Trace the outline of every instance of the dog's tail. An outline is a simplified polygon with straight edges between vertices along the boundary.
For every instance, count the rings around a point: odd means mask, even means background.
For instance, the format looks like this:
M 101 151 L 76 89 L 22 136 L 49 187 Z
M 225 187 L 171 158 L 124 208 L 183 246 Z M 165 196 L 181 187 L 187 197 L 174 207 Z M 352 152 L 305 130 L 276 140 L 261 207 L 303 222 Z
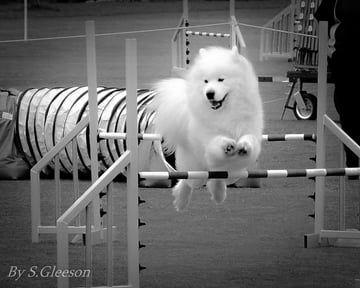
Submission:
M 176 147 L 186 136 L 187 130 L 188 116 L 189 114 L 187 110 L 186 81 L 179 78 L 171 78 L 158 82 L 155 86 L 156 95 L 150 107 L 150 108 L 156 112 L 154 118 L 155 132 L 161 134 L 164 139 L 163 147 L 167 153 L 171 153 L 175 151 Z

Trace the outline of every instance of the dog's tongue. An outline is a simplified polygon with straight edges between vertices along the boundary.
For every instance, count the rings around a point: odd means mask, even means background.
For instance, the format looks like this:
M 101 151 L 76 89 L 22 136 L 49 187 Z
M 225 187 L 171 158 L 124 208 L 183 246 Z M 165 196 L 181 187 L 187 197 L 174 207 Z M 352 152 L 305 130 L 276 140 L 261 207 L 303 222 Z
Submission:
M 223 98 L 223 99 L 216 101 L 218 100 L 209 100 L 212 109 L 215 110 L 220 109 L 223 104 L 223 103 L 227 97 L 228 95 L 227 93 Z
M 214 100 L 209 102 L 211 102 L 211 108 L 214 110 L 216 110 L 222 106 L 222 101 L 216 101 Z

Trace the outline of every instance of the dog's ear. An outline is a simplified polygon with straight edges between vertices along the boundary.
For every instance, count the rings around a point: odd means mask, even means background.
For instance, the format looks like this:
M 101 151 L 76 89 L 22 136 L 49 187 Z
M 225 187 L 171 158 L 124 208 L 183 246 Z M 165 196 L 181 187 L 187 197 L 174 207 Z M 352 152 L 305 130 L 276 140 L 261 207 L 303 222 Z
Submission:
M 244 56 L 240 54 L 238 49 L 237 46 L 233 46 L 231 52 L 233 60 L 241 62 L 243 62 L 245 58 Z
M 206 53 L 206 49 L 205 48 L 201 48 L 199 51 L 199 55 L 202 56 L 204 56 Z
M 239 54 L 237 46 L 234 45 L 232 48 L 232 54 L 237 57 Z

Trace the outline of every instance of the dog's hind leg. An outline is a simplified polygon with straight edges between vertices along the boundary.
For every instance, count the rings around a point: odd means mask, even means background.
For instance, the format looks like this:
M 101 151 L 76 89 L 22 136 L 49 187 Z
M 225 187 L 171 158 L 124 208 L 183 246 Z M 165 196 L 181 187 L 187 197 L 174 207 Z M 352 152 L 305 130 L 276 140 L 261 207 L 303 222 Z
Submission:
M 190 201 L 192 193 L 192 187 L 190 187 L 186 181 L 182 180 L 180 180 L 173 189 L 173 193 L 172 193 L 175 199 L 174 198 L 173 204 L 177 211 L 183 211 L 188 205 Z
M 248 178 L 244 179 L 240 179 L 238 180 L 230 186 L 239 188 L 241 187 L 245 188 L 260 188 L 261 186 L 261 179 L 259 178 Z M 258 161 L 255 161 L 257 162 L 251 164 L 246 168 L 249 170 L 254 170 L 258 168 Z
M 212 179 L 207 182 L 207 187 L 212 196 L 211 195 L 211 199 L 215 201 L 218 204 L 222 203 L 226 198 L 227 192 L 226 193 L 227 189 L 226 184 L 223 180 L 221 180 Z

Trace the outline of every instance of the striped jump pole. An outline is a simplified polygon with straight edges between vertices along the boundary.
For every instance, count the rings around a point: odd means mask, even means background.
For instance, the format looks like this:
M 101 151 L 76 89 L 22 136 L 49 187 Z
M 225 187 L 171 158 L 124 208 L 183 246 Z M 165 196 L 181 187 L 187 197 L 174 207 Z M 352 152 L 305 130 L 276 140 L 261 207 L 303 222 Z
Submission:
M 176 172 L 139 172 L 139 177 L 141 180 L 146 179 L 170 180 L 181 179 L 235 179 L 258 178 L 275 178 L 312 177 L 347 176 L 353 176 L 360 175 L 360 167 L 358 168 L 348 168 L 306 169 L 295 169 L 273 170 L 247 170 L 235 172 L 227 171 L 182 171 Z
M 186 30 L 186 35 L 198 36 L 213 37 L 226 38 L 232 36 L 228 33 L 218 33 L 206 32 L 202 32 Z
M 262 140 L 267 142 L 286 141 L 312 141 L 316 142 L 316 135 L 314 134 L 267 134 L 269 135 L 264 134 L 263 136 L 262 134 Z
M 268 76 L 262 75 L 264 76 L 258 76 L 258 80 L 259 82 L 276 83 L 289 83 L 289 79 L 288 77 L 280 76 Z
M 315 142 L 316 140 L 316 135 L 314 134 L 264 134 L 261 139 L 265 142 L 269 142 L 290 141 L 311 141 Z M 99 140 L 104 139 L 124 139 L 128 138 L 126 133 L 114 132 L 100 132 L 98 135 Z M 150 140 L 154 141 L 156 140 L 161 141 L 163 137 L 159 134 L 151 133 L 139 133 L 138 135 L 138 139 L 141 140 Z
M 105 139 L 120 139 L 122 140 L 127 139 L 127 133 L 117 132 L 100 132 L 98 138 L 100 139 L 98 140 Z M 139 133 L 138 136 L 138 140 L 143 140 L 160 141 L 162 140 L 162 136 L 160 134 L 148 133 Z

